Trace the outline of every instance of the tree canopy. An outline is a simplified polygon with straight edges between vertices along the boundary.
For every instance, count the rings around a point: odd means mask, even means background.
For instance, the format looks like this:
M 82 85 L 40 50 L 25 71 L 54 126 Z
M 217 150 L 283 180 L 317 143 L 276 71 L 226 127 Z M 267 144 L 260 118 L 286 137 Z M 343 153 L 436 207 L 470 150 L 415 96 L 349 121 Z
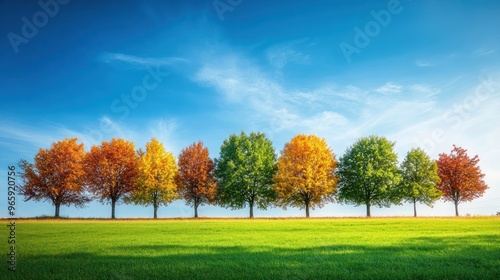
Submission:
M 388 207 L 393 203 L 400 203 L 400 198 L 397 193 L 396 188 L 402 179 L 397 164 L 397 156 L 393 149 L 395 143 L 388 140 L 384 137 L 374 136 L 359 138 L 354 144 L 347 149 L 344 155 L 340 158 L 337 173 L 339 177 L 338 194 L 338 199 L 342 202 L 358 205 L 365 204 L 367 217 L 371 216 L 370 207 L 374 205 L 381 207 Z
M 479 157 L 477 155 L 471 158 L 467 154 L 467 150 L 453 145 L 453 148 L 450 154 L 441 153 L 437 162 L 438 168 L 438 173 L 441 180 L 438 186 L 443 194 L 443 199 L 446 201 L 452 201 L 455 205 L 455 215 L 459 217 L 458 206 L 461 202 L 471 201 L 482 196 L 488 187 L 483 179 L 485 175 L 481 171 L 478 165 L 479 161 Z
M 187 205 L 193 205 L 194 209 L 194 217 L 198 217 L 198 206 L 211 203 L 215 200 L 217 189 L 217 185 L 214 176 L 215 165 L 213 161 L 209 156 L 209 151 L 203 144 L 203 142 L 199 141 L 182 150 L 179 156 L 178 164 L 179 170 L 177 176 L 178 191 L 183 199 L 185 200 Z
M 138 162 L 134 148 L 134 143 L 123 139 L 117 139 L 113 138 L 110 142 L 103 141 L 100 146 L 93 146 L 85 159 L 86 182 L 91 193 L 102 202 L 107 201 L 111 202 L 112 209 L 110 218 L 115 219 L 115 208 L 116 204 L 120 199 L 128 196 L 135 188 L 136 181 L 138 176 Z
M 25 160 L 19 162 L 23 183 L 19 188 L 19 193 L 25 197 L 25 201 L 32 200 L 50 200 L 55 207 L 55 218 L 60 217 L 60 205 L 83 207 L 90 199 L 85 194 L 84 185 L 85 173 L 83 167 L 83 161 L 85 157 L 85 153 L 83 144 L 78 144 L 76 138 L 66 139 L 53 143 L 49 149 L 42 149 L 35 155 L 33 164 Z
M 137 154 L 139 158 L 138 169 L 138 177 L 136 181 L 136 186 L 127 199 L 127 200 L 139 205 L 149 206 L 152 205 L 154 211 L 153 216 L 156 220 L 159 205 L 167 205 L 174 200 L 178 198 L 177 189 L 177 185 L 175 181 L 175 177 L 178 169 L 173 154 L 167 151 L 161 143 L 156 138 L 152 138 L 150 142 L 146 143 L 146 151 L 139 150 Z
M 249 216 L 253 218 L 253 209 L 255 205 L 260 209 L 266 210 L 275 197 L 275 193 L 272 186 L 273 182 L 273 178 L 276 168 L 276 155 L 271 141 L 262 133 L 255 133 L 253 132 L 248 135 L 243 132 L 239 135 L 233 134 L 227 139 L 223 143 L 220 149 L 220 155 L 216 162 L 216 166 L 215 175 L 218 181 L 217 199 L 219 204 L 225 207 L 236 209 L 240 209 L 248 205 L 250 212 Z
M 437 186 L 440 181 L 436 162 L 429 157 L 422 149 L 418 148 L 409 151 L 401 165 L 402 179 L 400 190 L 402 199 L 407 202 L 413 203 L 414 207 L 414 216 L 417 217 L 416 203 L 419 202 L 432 207 L 433 203 L 440 198 L 442 194 Z
M 337 178 L 335 174 L 335 170 L 337 163 L 334 153 L 328 146 L 325 140 L 314 135 L 301 135 L 294 136 L 290 142 L 286 143 L 278 159 L 277 168 L 278 170 L 274 178 L 275 182 L 274 186 L 277 194 L 277 204 L 285 208 L 288 206 L 295 206 L 306 210 L 306 217 L 309 217 L 309 209 L 313 209 L 317 206 L 322 207 L 325 202 L 333 202 L 337 183 Z

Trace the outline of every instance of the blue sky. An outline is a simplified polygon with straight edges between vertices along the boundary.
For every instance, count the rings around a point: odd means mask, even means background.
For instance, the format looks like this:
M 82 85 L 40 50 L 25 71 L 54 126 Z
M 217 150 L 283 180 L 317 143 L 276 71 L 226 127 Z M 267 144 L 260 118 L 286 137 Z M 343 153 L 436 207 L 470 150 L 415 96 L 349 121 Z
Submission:
M 32 161 L 38 150 L 66 137 L 77 137 L 87 147 L 117 137 L 133 140 L 138 148 L 156 136 L 175 156 L 185 147 L 198 140 L 203 140 L 213 157 L 217 157 L 222 141 L 233 133 L 256 131 L 265 132 L 273 142 L 277 152 L 297 133 L 313 133 L 325 138 L 338 157 L 359 137 L 377 134 L 396 142 L 396 150 L 401 161 L 412 147 L 423 147 L 434 160 L 443 152 L 449 153 L 453 144 L 467 148 L 471 156 L 477 154 L 489 188 L 482 198 L 460 205 L 461 214 L 491 215 L 500 210 L 499 138 L 500 98 L 500 3 L 496 1 L 293 1 L 206 0 L 192 1 L 119 1 L 42 0 L 43 6 L 36 1 L 0 1 L 0 153 L 0 181 L 6 186 L 7 165 L 15 165 L 22 158 Z M 60 215 L 75 217 L 109 217 L 111 207 L 94 202 L 83 209 L 62 206 Z M 311 216 L 363 216 L 366 208 L 347 205 L 330 204 L 311 212 Z M 17 197 L 18 216 L 53 215 L 53 206 L 48 202 L 24 202 Z M 193 211 L 180 200 L 159 209 L 159 217 L 191 216 Z M 151 217 L 153 209 L 124 204 L 117 206 L 117 217 Z M 248 216 L 248 209 L 234 211 L 212 206 L 199 208 L 200 216 Z M 434 208 L 418 205 L 420 215 L 453 215 L 453 203 L 437 202 Z M 412 205 L 372 209 L 373 216 L 412 215 Z M 266 211 L 255 211 L 256 216 L 304 216 L 304 210 L 272 208 Z M 0 216 L 7 216 L 6 198 L 0 201 Z

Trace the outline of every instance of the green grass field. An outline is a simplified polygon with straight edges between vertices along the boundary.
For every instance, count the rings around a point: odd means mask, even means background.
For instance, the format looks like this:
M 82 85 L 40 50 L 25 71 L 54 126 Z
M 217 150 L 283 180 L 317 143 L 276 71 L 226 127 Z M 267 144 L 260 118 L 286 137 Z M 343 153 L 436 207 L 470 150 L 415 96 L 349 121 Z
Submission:
M 483 218 L 417 218 L 331 219 L 246 219 L 126 220 L 17 220 L 17 272 L 8 272 L 8 263 L 4 260 L 0 275 L 0 279 L 245 279 L 417 279 L 500 279 L 500 219 L 493 217 Z M 7 260 L 8 247 L 5 237 L 3 258 Z

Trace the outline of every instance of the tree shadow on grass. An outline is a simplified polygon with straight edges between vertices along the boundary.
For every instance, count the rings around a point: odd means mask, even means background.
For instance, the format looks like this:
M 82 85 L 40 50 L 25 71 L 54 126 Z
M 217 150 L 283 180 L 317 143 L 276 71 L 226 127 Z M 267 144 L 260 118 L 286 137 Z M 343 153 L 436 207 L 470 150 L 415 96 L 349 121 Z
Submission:
M 479 235 L 460 240 L 436 237 L 425 237 L 409 239 L 403 244 L 387 246 L 339 245 L 295 248 L 257 246 L 253 247 L 233 246 L 147 245 L 116 246 L 105 255 L 90 253 L 70 253 L 58 255 L 40 255 L 20 256 L 18 260 L 18 272 L 10 275 L 12 279 L 122 279 L 126 280 L 139 279 L 500 279 L 500 250 L 499 237 L 495 235 Z

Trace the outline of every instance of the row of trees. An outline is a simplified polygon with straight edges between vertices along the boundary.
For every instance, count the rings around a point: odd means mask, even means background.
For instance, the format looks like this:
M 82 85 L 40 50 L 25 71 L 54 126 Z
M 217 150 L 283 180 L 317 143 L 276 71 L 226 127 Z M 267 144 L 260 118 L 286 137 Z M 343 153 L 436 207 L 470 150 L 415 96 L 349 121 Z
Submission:
M 146 150 L 136 150 L 132 142 L 122 139 L 113 139 L 85 152 L 83 144 L 78 144 L 76 138 L 66 139 L 55 143 L 48 149 L 40 149 L 34 159 L 34 164 L 22 159 L 19 164 L 23 183 L 19 188 L 19 193 L 25 196 L 25 200 L 50 200 L 55 207 L 55 217 L 59 217 L 60 205 L 83 207 L 92 199 L 111 204 L 111 218 L 115 218 L 115 207 L 120 201 L 153 207 L 155 219 L 159 207 L 181 198 L 194 208 L 194 216 L 198 218 L 198 207 L 207 204 L 213 204 L 233 209 L 239 209 L 249 206 L 249 215 L 252 219 L 254 207 L 264 210 L 273 205 L 285 208 L 292 206 L 304 209 L 308 218 L 310 210 L 336 200 L 342 203 L 366 206 L 367 216 L 371 216 L 371 206 L 387 207 L 405 202 L 413 203 L 415 217 L 417 202 L 431 206 L 440 198 L 454 202 L 457 217 L 459 204 L 480 197 L 487 188 L 478 164 L 478 156 L 470 158 L 464 149 L 454 146 L 450 154 L 440 154 L 438 161 L 433 161 L 422 149 L 412 149 L 399 166 L 393 143 L 383 137 L 373 136 L 361 138 L 352 145 L 338 161 L 325 140 L 314 135 L 298 135 L 286 143 L 278 158 L 270 140 L 262 133 L 243 133 L 239 135 L 233 134 L 223 142 L 218 158 L 212 160 L 207 149 L 201 141 L 183 149 L 177 159 L 155 138 L 146 144 Z

